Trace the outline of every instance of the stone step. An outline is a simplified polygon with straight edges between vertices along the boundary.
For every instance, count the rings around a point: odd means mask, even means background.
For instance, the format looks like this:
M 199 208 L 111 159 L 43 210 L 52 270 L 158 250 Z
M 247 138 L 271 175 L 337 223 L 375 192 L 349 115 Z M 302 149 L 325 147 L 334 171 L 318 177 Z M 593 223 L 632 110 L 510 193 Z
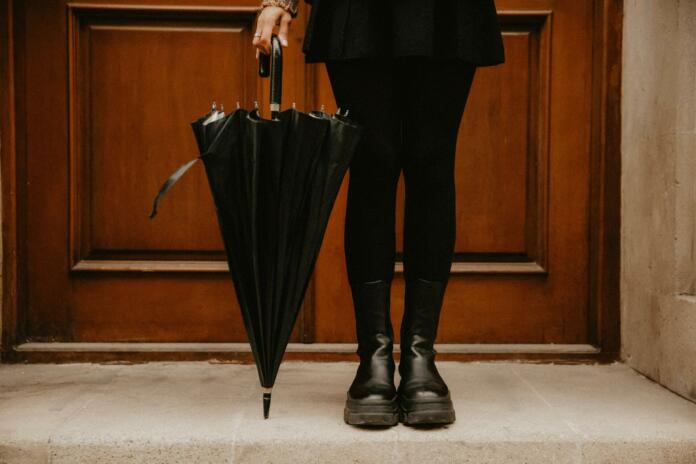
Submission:
M 331 463 L 633 463 L 696 463 L 696 405 L 662 388 L 623 365 L 542 365 L 515 363 L 440 363 L 440 370 L 452 390 L 458 421 L 445 428 L 419 429 L 401 426 L 384 429 L 359 429 L 342 423 L 343 400 L 356 366 L 352 363 L 320 363 L 286 362 L 282 366 L 274 392 L 270 420 L 262 419 L 261 392 L 253 365 L 189 362 L 128 365 L 72 364 L 0 365 L 0 463 Z

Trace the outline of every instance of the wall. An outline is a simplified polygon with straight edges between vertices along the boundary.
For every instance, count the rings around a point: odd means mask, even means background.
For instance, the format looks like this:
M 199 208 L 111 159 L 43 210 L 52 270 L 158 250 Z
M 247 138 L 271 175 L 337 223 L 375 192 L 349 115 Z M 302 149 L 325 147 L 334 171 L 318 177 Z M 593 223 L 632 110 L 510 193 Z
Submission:
M 624 8 L 622 107 L 622 347 L 623 357 L 631 366 L 685 397 L 696 400 L 696 187 L 696 45 L 696 0 L 626 0 Z

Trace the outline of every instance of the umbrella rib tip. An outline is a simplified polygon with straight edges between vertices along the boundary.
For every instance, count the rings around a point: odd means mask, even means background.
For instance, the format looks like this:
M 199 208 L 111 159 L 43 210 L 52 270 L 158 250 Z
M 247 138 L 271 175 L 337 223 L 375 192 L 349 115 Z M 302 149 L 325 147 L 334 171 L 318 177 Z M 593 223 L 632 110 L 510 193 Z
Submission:
M 263 409 L 264 419 L 268 419 L 269 417 L 271 401 L 271 393 L 269 388 L 269 391 L 265 391 L 263 394 Z

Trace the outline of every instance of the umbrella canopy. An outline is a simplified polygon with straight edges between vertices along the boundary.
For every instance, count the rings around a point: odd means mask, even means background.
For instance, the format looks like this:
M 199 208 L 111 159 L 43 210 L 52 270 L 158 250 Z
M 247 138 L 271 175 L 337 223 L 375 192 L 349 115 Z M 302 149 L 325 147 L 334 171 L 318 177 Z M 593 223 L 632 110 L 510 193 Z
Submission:
M 150 217 L 155 217 L 160 199 L 169 189 L 198 159 L 202 159 L 216 207 L 218 221 L 239 305 L 264 392 L 264 417 L 268 417 L 272 388 L 315 265 L 328 220 L 341 184 L 361 136 L 361 128 L 339 113 L 330 114 L 319 111 L 304 113 L 291 109 L 280 112 L 281 49 L 278 39 L 274 35 L 271 73 L 271 119 L 263 119 L 256 110 L 249 111 L 239 108 L 227 115 L 214 109 L 191 124 L 201 155 L 182 166 L 170 176 L 157 194 Z M 261 61 L 261 75 L 267 74 L 268 62 Z

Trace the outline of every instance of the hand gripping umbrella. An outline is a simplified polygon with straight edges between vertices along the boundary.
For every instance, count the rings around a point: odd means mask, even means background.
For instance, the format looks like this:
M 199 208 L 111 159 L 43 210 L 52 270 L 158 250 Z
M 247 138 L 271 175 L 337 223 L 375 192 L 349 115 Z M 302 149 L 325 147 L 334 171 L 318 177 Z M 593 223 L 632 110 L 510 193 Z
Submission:
M 257 367 L 263 394 L 264 417 L 268 418 L 272 388 L 308 285 L 338 191 L 361 136 L 362 129 L 343 115 L 317 111 L 302 113 L 293 108 L 281 112 L 282 53 L 278 37 L 272 36 L 272 56 L 261 55 L 259 73 L 266 78 L 270 74 L 270 99 L 271 119 L 263 119 L 256 110 L 248 111 L 239 108 L 227 115 L 215 109 L 191 123 L 201 156 L 183 165 L 168 178 L 156 196 L 150 218 L 154 217 L 161 198 L 171 187 L 197 160 L 202 158 L 216 208 L 218 221 L 239 305 Z

